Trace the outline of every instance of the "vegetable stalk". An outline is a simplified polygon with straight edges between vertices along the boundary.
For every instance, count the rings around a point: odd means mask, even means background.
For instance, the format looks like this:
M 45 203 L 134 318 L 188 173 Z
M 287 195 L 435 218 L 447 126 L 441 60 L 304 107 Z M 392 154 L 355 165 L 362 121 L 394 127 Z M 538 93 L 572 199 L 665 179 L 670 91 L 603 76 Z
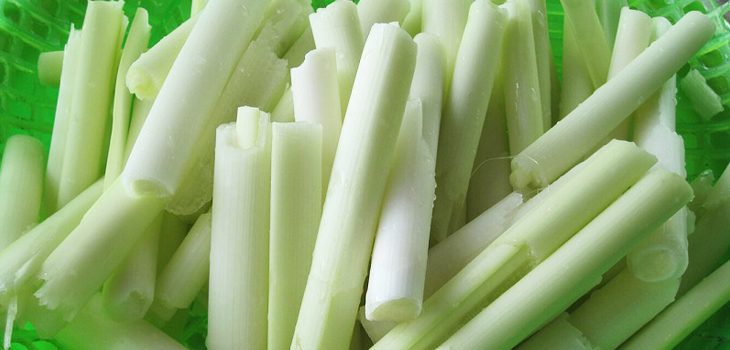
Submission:
M 40 213 L 43 187 L 44 163 L 44 153 L 42 144 L 36 139 L 30 136 L 22 135 L 14 135 L 7 139 L 0 169 L 0 252 L 34 226 L 38 222 Z
M 322 207 L 322 162 L 323 128 L 318 124 L 303 122 L 295 123 L 274 123 L 272 130 L 272 159 L 270 241 L 268 334 L 268 349 L 289 349 L 293 336 L 299 308 L 304 292 L 311 263 Z M 332 75 L 334 84 L 333 88 L 337 91 L 336 76 Z M 336 114 L 336 121 L 340 121 L 341 117 Z M 335 94 L 334 101 L 339 102 Z
M 477 151 L 484 121 L 500 59 L 505 23 L 505 14 L 495 5 L 488 1 L 480 0 L 472 4 L 455 64 L 449 93 L 445 104 L 442 125 L 439 135 L 439 143 L 436 167 L 437 188 L 432 220 L 431 236 L 437 241 L 441 241 L 464 224 L 466 213 L 466 197 L 473 164 Z
M 605 84 L 561 121 L 514 158 L 512 162 L 511 182 L 518 191 L 526 192 L 546 186 L 596 147 L 616 126 L 655 92 L 713 35 L 715 28 L 709 18 L 697 12 L 689 12 L 670 29 L 612 79 Z
M 225 124 L 217 129 L 214 191 L 212 213 L 208 319 L 209 324 L 206 344 L 211 350 L 240 348 L 265 349 L 267 342 L 267 328 L 269 268 L 269 216 L 271 156 L 271 126 L 268 115 L 253 107 L 241 107 L 236 123 Z
M 338 349 L 348 346 L 354 324 L 366 274 L 379 214 L 386 186 L 386 177 L 381 176 L 389 171 L 393 159 L 392 150 L 395 146 L 411 84 L 416 58 L 416 46 L 406 32 L 392 24 L 375 24 L 366 42 L 344 122 L 320 224 L 312 262 L 292 344 L 292 348 L 315 349 L 319 348 Z

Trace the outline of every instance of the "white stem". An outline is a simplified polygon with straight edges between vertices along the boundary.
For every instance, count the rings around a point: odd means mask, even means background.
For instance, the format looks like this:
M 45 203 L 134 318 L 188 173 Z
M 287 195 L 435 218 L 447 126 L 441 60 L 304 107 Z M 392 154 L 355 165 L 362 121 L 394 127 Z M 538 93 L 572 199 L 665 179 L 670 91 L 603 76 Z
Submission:
M 274 123 L 272 130 L 272 144 L 271 213 L 270 226 L 271 230 L 270 245 L 268 335 L 268 349 L 290 349 L 298 314 L 298 310 L 302 300 L 312 259 L 322 207 L 322 162 L 323 128 L 318 124 L 303 122 L 294 123 Z M 334 91 L 337 91 L 336 76 L 333 75 Z M 337 121 L 342 118 L 337 114 Z M 339 102 L 335 95 L 335 101 Z
M 126 321 L 143 319 L 153 301 L 155 294 L 159 240 L 163 216 L 161 213 L 145 230 L 141 238 L 137 242 L 128 256 L 105 283 L 102 289 L 102 297 L 105 308 L 110 317 L 119 321 Z
M 441 349 L 507 349 L 513 347 L 550 320 L 565 310 L 574 302 L 600 282 L 601 276 L 649 232 L 658 227 L 692 198 L 691 188 L 681 177 L 661 169 L 657 169 L 650 172 L 640 180 L 561 247 L 490 304 L 438 348 Z
M 422 135 L 422 108 L 420 100 L 410 100 L 407 106 L 397 145 L 393 167 L 390 172 L 374 245 L 366 297 L 366 312 L 368 320 L 379 321 L 403 321 L 415 318 L 420 314 L 423 296 L 431 217 L 435 186 L 435 160 Z
M 61 177 L 59 182 L 57 208 L 64 205 L 101 177 L 104 171 L 111 108 L 115 73 L 118 62 L 118 53 L 122 44 L 123 23 L 122 2 L 89 2 L 82 32 L 77 67 L 75 89 L 73 93 Z
M 43 327 L 36 325 L 39 333 L 51 335 L 63 326 L 64 322 L 59 323 L 51 320 L 70 321 L 83 306 L 112 274 L 129 254 L 150 223 L 162 212 L 164 202 L 157 197 L 141 195 L 127 189 L 121 181 L 116 181 L 94 204 L 78 225 L 48 257 L 43 264 L 39 276 L 44 282 L 34 294 L 38 303 L 46 312 L 39 316 L 47 318 L 50 322 Z
M 7 139 L 0 168 L 0 252 L 39 222 L 43 188 L 44 162 L 44 152 L 42 143 L 31 136 L 23 135 L 14 135 Z
M 422 7 L 422 32 L 435 36 L 438 40 L 444 55 L 444 97 L 448 93 L 454 70 L 457 55 L 465 28 L 470 7 L 472 0 L 424 0 Z
M 527 0 L 514 0 L 504 4 L 509 18 L 505 34 L 504 63 L 504 89 L 505 107 L 510 153 L 515 156 L 545 132 L 545 122 L 543 113 L 540 78 L 538 69 L 533 27 L 532 13 Z
M 291 70 L 291 89 L 294 108 L 294 117 L 297 122 L 302 121 L 314 123 L 322 126 L 322 188 L 327 188 L 329 181 L 342 125 L 343 114 L 340 104 L 337 76 L 336 53 L 334 49 L 316 49 L 307 54 L 301 66 Z
M 303 32 L 300 36 L 292 45 L 283 57 L 288 63 L 289 67 L 296 67 L 300 65 L 304 60 L 306 54 L 315 48 L 315 44 L 311 26 L 307 25 Z
M 394 24 L 375 24 L 372 29 L 364 48 L 350 103 L 346 113 L 317 237 L 312 265 L 299 314 L 292 347 L 308 349 L 342 349 L 348 345 L 355 320 L 370 257 L 379 213 L 386 187 L 386 177 L 393 159 L 393 153 L 406 104 L 416 61 L 416 46 L 407 33 Z
M 173 65 L 157 97 L 121 176 L 124 183 L 140 192 L 152 193 L 162 197 L 169 197 L 176 193 L 189 170 L 188 164 L 195 152 L 197 143 L 205 131 L 204 127 L 212 114 L 228 80 L 263 18 L 268 3 L 257 0 L 222 0 L 209 3 L 199 17 Z
M 189 36 L 198 19 L 197 15 L 185 21 L 148 50 L 132 63 L 125 78 L 126 85 L 130 92 L 140 99 L 145 100 L 154 100 L 167 77 L 172 66 Z
M 410 10 L 410 0 L 363 0 L 358 2 L 357 8 L 362 32 L 366 39 L 373 24 L 378 23 L 389 23 L 396 22 L 401 26 Z
M 45 180 L 44 198 L 47 211 L 51 214 L 60 208 L 57 207 L 58 199 L 58 194 L 65 156 L 65 152 L 68 134 L 68 130 L 71 120 L 71 109 L 73 97 L 75 93 L 76 78 L 80 53 L 81 37 L 81 31 L 72 27 L 69 34 L 69 38 L 64 50 L 64 61 L 54 119 L 54 124 L 46 169 Z
M 183 176 L 183 180 L 178 191 L 167 205 L 167 210 L 178 215 L 189 215 L 198 211 L 211 200 L 213 189 L 213 167 L 215 136 L 215 130 L 217 126 L 234 120 L 236 116 L 236 109 L 240 106 L 253 106 L 267 112 L 271 111 L 284 92 L 288 77 L 289 70 L 285 60 L 279 59 L 266 42 L 253 41 L 240 59 L 217 102 L 213 113 L 207 121 L 186 166 L 188 172 Z
M 178 248 L 159 274 L 155 294 L 155 300 L 150 310 L 157 318 L 165 322 L 170 320 L 176 310 L 188 308 L 208 280 L 209 274 L 209 263 L 211 247 L 211 215 L 207 213 L 200 216 Z
M 438 154 L 436 167 L 437 187 L 432 222 L 431 235 L 438 243 L 464 224 L 466 213 L 466 199 L 468 184 L 477 150 L 486 113 L 501 55 L 501 49 L 506 21 L 506 17 L 502 10 L 488 1 L 475 1 L 471 7 L 454 68 L 450 91 L 445 102 L 444 113 L 439 138 Z
M 209 290 L 207 347 L 212 350 L 241 348 L 252 349 L 265 349 L 267 342 L 267 323 L 269 267 L 269 202 L 270 188 L 271 126 L 268 115 L 252 107 L 241 107 L 239 111 L 237 122 L 220 126 L 217 130 L 214 193 L 213 198 Z
M 310 24 L 316 48 L 330 48 L 336 50 L 338 79 L 340 91 L 339 95 L 342 109 L 346 110 L 352 89 L 364 43 L 364 38 L 358 15 L 357 5 L 348 0 L 337 0 L 326 7 L 318 10 L 315 14 L 310 15 Z
M 708 17 L 698 12 L 689 12 L 670 29 L 627 66 L 615 77 L 607 82 L 561 121 L 514 158 L 512 164 L 511 182 L 516 190 L 526 192 L 544 187 L 553 181 L 596 148 L 614 128 L 618 126 L 626 117 L 643 103 L 689 60 L 714 33 L 715 27 Z
M 147 48 L 151 32 L 151 28 L 148 22 L 148 12 L 140 7 L 136 12 L 121 54 L 115 82 L 112 112 L 112 123 L 109 149 L 104 177 L 105 185 L 108 188 L 121 172 L 126 161 L 126 149 L 132 110 L 133 97 L 126 86 L 126 76 L 131 65 Z
M 96 350 L 100 349 L 115 350 L 154 349 L 163 350 L 185 350 L 184 346 L 149 323 L 143 320 L 137 320 L 130 322 L 118 322 L 111 319 L 105 314 L 102 304 L 101 297 L 97 295 L 86 305 L 77 318 L 61 331 L 55 339 L 59 344 L 65 348 L 81 350 Z

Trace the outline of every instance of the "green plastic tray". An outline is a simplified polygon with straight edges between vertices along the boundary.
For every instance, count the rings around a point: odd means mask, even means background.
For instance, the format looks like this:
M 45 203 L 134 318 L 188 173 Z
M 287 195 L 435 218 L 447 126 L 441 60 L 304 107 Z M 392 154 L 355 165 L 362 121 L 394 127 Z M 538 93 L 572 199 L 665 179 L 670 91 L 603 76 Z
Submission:
M 16 134 L 29 134 L 38 138 L 49 146 L 58 89 L 40 85 L 36 74 L 36 64 L 39 53 L 47 51 L 62 50 L 71 24 L 81 27 L 86 0 L 0 0 L 0 156 L 8 136 Z M 630 5 L 654 16 L 663 16 L 675 21 L 688 11 L 697 10 L 710 14 L 718 26 L 717 34 L 689 64 L 701 72 L 711 86 L 722 98 L 726 111 L 714 117 L 711 122 L 701 123 L 681 91 L 678 96 L 678 130 L 685 140 L 688 176 L 692 178 L 704 169 L 712 169 L 717 176 L 730 161 L 730 44 L 730 27 L 724 17 L 730 10 L 730 4 L 719 5 L 715 0 L 629 0 Z M 156 41 L 188 17 L 190 9 L 190 0 L 126 0 L 125 11 L 131 19 L 135 8 L 142 6 L 148 10 L 153 28 L 152 41 Z M 730 349 L 730 304 L 704 324 L 681 344 L 677 349 L 707 350 L 714 349 Z M 191 307 L 191 317 L 185 326 L 182 342 L 194 349 L 203 349 L 206 323 L 205 309 Z M 547 0 L 550 32 L 556 63 L 561 63 L 563 16 L 559 0 Z M 38 340 L 32 328 L 27 325 L 16 330 L 12 350 L 52 350 L 60 348 L 51 341 Z M 333 0 L 312 0 L 313 8 L 323 7 Z

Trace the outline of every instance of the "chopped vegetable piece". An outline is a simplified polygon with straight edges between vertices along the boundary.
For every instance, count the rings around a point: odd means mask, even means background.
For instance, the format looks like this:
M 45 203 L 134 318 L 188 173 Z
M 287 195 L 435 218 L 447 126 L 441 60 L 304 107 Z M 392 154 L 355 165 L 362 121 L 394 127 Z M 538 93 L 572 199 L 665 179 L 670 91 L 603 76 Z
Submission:
M 390 173 L 381 212 L 374 245 L 366 295 L 366 315 L 369 320 L 398 322 L 413 319 L 420 314 L 422 301 L 430 233 L 430 225 L 436 184 L 435 179 L 435 160 L 423 136 L 423 114 L 420 100 L 410 100 L 407 105 L 396 148 L 394 163 Z
M 44 152 L 42 144 L 35 138 L 25 135 L 15 135 L 7 139 L 0 168 L 0 252 L 38 223 L 41 206 L 43 186 L 44 164 Z
M 74 89 L 71 98 L 70 116 L 68 122 L 61 176 L 59 180 L 56 208 L 60 208 L 101 177 L 104 172 L 108 134 L 111 124 L 110 112 L 112 104 L 112 92 L 124 26 L 121 2 L 90 1 L 88 5 L 81 35 Z
M 708 85 L 704 77 L 696 70 L 692 68 L 686 76 L 681 79 L 680 84 L 681 91 L 687 96 L 694 109 L 704 121 L 708 121 L 716 115 L 724 110 L 720 96 Z
M 362 33 L 366 39 L 373 24 L 378 23 L 389 23 L 396 22 L 400 25 L 404 25 L 404 20 L 409 12 L 410 8 L 410 0 L 360 0 L 357 7 Z
M 505 107 L 510 153 L 515 156 L 545 132 L 545 123 L 541 98 L 541 87 L 538 70 L 533 28 L 533 18 L 530 6 L 527 0 L 513 0 L 505 4 L 509 18 L 505 36 L 504 68 L 504 89 Z
M 165 203 L 157 197 L 138 194 L 124 186 L 124 182 L 116 181 L 97 201 L 88 211 L 79 224 L 47 258 L 38 274 L 43 283 L 34 294 L 37 303 L 44 312 L 42 320 L 30 318 L 41 336 L 51 336 L 63 327 L 86 304 L 107 278 L 111 276 L 129 254 L 150 223 L 160 214 Z
M 214 192 L 212 214 L 208 314 L 208 331 L 206 342 L 209 349 L 263 349 L 267 347 L 267 326 L 269 275 L 269 231 L 271 151 L 271 126 L 269 115 L 255 108 L 243 107 L 239 109 L 236 123 L 222 125 L 217 130 Z
M 652 157 L 632 144 L 620 141 L 613 141 L 594 154 L 565 183 L 549 193 L 545 199 L 528 212 L 429 298 L 424 302 L 422 314 L 414 320 L 400 324 L 374 345 L 376 349 L 412 348 L 423 349 L 433 348 L 444 340 L 481 307 L 485 306 L 533 267 L 549 256 L 567 240 L 603 210 L 646 172 L 655 161 Z
M 127 321 L 143 319 L 153 301 L 155 294 L 159 241 L 163 215 L 161 213 L 145 230 L 142 237 L 136 243 L 131 252 L 117 269 L 104 284 L 102 291 L 103 304 L 109 316 L 118 321 Z
M 437 37 L 444 55 L 444 70 L 445 74 L 444 85 L 444 96 L 447 96 L 453 76 L 457 55 L 465 28 L 469 11 L 472 1 L 468 0 L 424 0 L 422 11 L 422 31 Z
M 593 88 L 598 88 L 606 82 L 611 54 L 611 50 L 597 14 L 594 2 L 582 0 L 560 0 L 564 11 L 572 32 L 576 41 L 579 52 L 586 67 L 593 84 Z
M 267 3 L 259 0 L 220 0 L 209 3 L 199 17 L 173 65 L 154 103 L 121 176 L 126 185 L 141 193 L 148 193 L 167 198 L 175 194 L 190 170 L 190 162 L 197 148 L 196 144 L 206 130 L 203 126 L 208 122 L 228 80 L 258 27 L 264 15 Z M 208 64 L 213 60 L 217 64 Z
M 473 164 L 477 151 L 479 140 L 500 60 L 506 17 L 503 11 L 489 1 L 481 0 L 472 3 L 451 79 L 451 89 L 445 102 L 442 126 L 439 135 L 438 153 L 436 166 L 437 188 L 432 220 L 431 235 L 438 243 L 462 226 L 466 219 L 466 197 Z
M 184 350 L 185 347 L 149 323 L 143 320 L 138 320 L 130 322 L 118 322 L 111 319 L 104 312 L 101 297 L 97 294 L 79 314 L 77 318 L 60 332 L 55 339 L 65 348 L 81 350 L 96 350 L 100 349 L 115 350 L 156 349 L 161 350 Z
M 394 24 L 374 24 L 366 42 L 344 122 L 320 224 L 312 263 L 295 331 L 292 348 L 319 349 L 341 349 L 348 345 L 355 320 L 370 257 L 379 213 L 386 187 L 386 177 L 393 159 L 392 150 L 395 146 L 407 100 L 416 61 L 416 46 L 407 33 Z
M 126 149 L 130 123 L 132 116 L 132 105 L 133 99 L 132 95 L 126 87 L 126 77 L 130 66 L 147 48 L 151 32 L 151 28 L 148 22 L 148 15 L 146 10 L 139 8 L 135 15 L 122 51 L 118 69 L 116 75 L 112 111 L 112 123 L 109 150 L 107 157 L 104 179 L 107 188 L 113 183 L 122 171 L 127 158 Z
M 677 345 L 695 329 L 730 300 L 730 284 L 726 282 L 730 279 L 730 262 L 726 262 L 700 282 L 655 318 L 636 335 L 621 347 L 622 350 L 661 349 L 671 349 Z
M 271 195 L 269 289 L 268 334 L 268 349 L 290 349 L 299 310 L 309 271 L 322 209 L 322 161 L 323 129 L 319 124 L 304 122 L 295 123 L 274 123 L 272 128 Z M 333 90 L 337 91 L 336 75 L 333 74 Z M 338 113 L 336 120 L 341 122 L 341 117 Z M 335 96 L 334 100 L 339 104 L 339 99 Z
M 698 12 L 689 12 L 670 29 L 612 79 L 599 89 L 561 121 L 514 158 L 512 162 L 511 184 L 519 191 L 525 193 L 544 187 L 551 182 L 594 149 L 616 126 L 655 92 L 712 36 L 715 27 L 708 17 Z
M 322 169 L 321 174 L 322 188 L 327 188 L 329 181 L 342 125 L 343 114 L 340 103 L 337 77 L 336 52 L 332 49 L 316 49 L 307 54 L 302 65 L 291 70 L 291 88 L 294 110 L 294 117 L 296 121 L 304 121 L 314 123 L 322 126 Z
M 349 101 L 365 40 L 359 20 L 357 6 L 350 0 L 337 0 L 326 7 L 318 10 L 315 14 L 310 15 L 310 24 L 316 48 L 330 48 L 335 50 L 337 60 L 336 64 L 340 91 L 339 95 L 342 109 L 346 111 Z
M 129 66 L 125 81 L 130 93 L 135 94 L 136 97 L 143 100 L 154 100 L 161 88 L 182 48 L 189 36 L 199 17 L 193 17 L 184 22 L 144 53 Z
M 59 86 L 61 78 L 64 55 L 64 51 L 54 51 L 50 52 L 44 52 L 39 55 L 37 69 L 40 83 L 49 86 Z
M 80 57 L 81 31 L 71 27 L 69 38 L 64 50 L 64 61 L 54 119 L 54 123 L 46 170 L 44 192 L 44 199 L 46 211 L 51 214 L 58 210 L 58 193 L 63 169 L 68 132 L 71 120 L 71 109 L 76 88 L 76 78 Z
M 602 274 L 618 261 L 645 235 L 658 227 L 693 198 L 691 188 L 681 177 L 658 168 L 650 172 L 554 253 L 483 310 L 439 347 L 441 349 L 465 349 L 469 348 L 492 349 L 505 349 L 512 348 L 542 325 L 565 310 L 582 295 L 600 282 Z
M 188 308 L 208 280 L 209 274 L 209 262 L 211 242 L 211 214 L 207 213 L 201 215 L 196 221 L 190 231 L 159 274 L 155 294 L 155 300 L 150 310 L 157 318 L 164 322 L 169 321 L 178 309 Z

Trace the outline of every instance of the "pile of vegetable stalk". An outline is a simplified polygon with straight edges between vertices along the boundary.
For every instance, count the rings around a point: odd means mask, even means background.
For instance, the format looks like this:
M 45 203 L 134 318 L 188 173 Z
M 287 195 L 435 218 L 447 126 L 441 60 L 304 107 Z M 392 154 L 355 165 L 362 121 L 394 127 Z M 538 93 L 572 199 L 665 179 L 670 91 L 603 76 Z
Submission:
M 195 349 L 188 334 L 194 308 L 207 310 L 207 349 L 670 349 L 730 299 L 730 234 L 730 169 L 718 176 L 706 171 L 690 184 L 685 180 L 683 139 L 675 132 L 677 80 L 707 120 L 723 108 L 698 72 L 676 75 L 715 33 L 715 24 L 699 12 L 689 12 L 675 24 L 628 8 L 625 0 L 561 0 L 565 15 L 561 78 L 555 70 L 544 0 L 385 0 L 337 1 L 315 12 L 305 0 L 193 0 L 191 18 L 152 46 L 146 9 L 139 8 L 130 21 L 122 11 L 123 2 L 89 1 L 82 28 L 72 28 L 63 52 L 43 53 L 39 61 L 40 80 L 60 87 L 48 162 L 40 142 L 26 135 L 8 139 L 0 172 L 0 312 L 5 318 L 4 347 L 10 347 L 13 329 L 31 323 L 39 336 L 68 349 Z

